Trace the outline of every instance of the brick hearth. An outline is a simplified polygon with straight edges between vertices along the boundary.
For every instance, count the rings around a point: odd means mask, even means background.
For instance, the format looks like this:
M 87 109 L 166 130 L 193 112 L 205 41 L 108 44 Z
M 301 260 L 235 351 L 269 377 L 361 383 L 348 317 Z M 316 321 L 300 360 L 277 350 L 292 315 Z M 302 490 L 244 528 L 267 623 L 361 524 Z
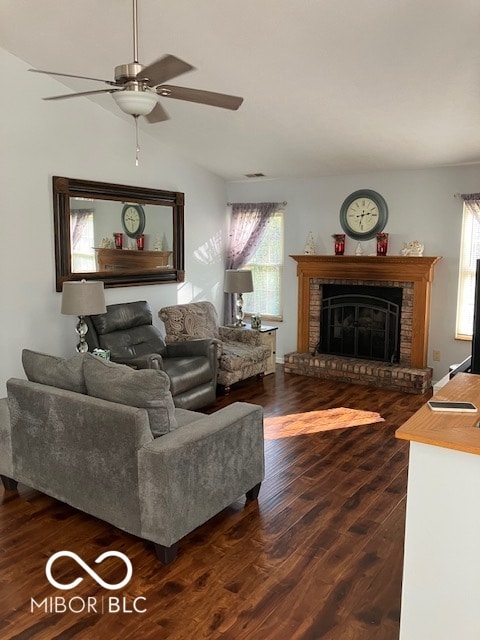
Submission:
M 400 390 L 415 393 L 423 393 L 431 386 L 432 370 L 426 366 L 428 338 L 430 286 L 433 276 L 433 266 L 440 258 L 430 257 L 320 256 L 290 256 L 298 262 L 299 293 L 298 306 L 298 351 L 285 355 L 285 372 L 294 373 L 347 382 Z M 322 299 L 322 285 L 327 284 L 348 284 L 401 287 L 402 291 L 400 350 L 400 363 L 393 365 L 387 363 L 322 354 L 312 355 L 320 337 L 320 315 Z
M 285 355 L 285 372 L 354 384 L 360 384 L 413 393 L 423 393 L 431 387 L 432 381 L 432 368 L 417 369 L 411 367 L 396 365 L 389 365 L 388 363 L 328 355 L 320 355 L 312 356 L 307 353 L 291 353 Z

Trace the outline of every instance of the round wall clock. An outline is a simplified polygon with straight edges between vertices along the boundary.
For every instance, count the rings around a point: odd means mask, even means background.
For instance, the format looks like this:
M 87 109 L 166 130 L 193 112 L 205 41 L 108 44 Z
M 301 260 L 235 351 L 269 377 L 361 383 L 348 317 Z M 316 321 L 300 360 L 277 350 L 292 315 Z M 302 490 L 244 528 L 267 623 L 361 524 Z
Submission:
M 388 219 L 388 209 L 387 204 L 383 197 L 378 193 L 372 190 L 366 189 L 362 189 L 352 193 L 346 198 L 341 207 L 340 214 L 340 222 L 343 229 L 348 236 L 358 241 L 367 240 L 373 238 L 384 229 Z
M 123 208 L 121 215 L 121 221 L 124 231 L 129 237 L 134 238 L 143 233 L 145 226 L 145 213 L 143 207 L 137 204 L 126 204 Z

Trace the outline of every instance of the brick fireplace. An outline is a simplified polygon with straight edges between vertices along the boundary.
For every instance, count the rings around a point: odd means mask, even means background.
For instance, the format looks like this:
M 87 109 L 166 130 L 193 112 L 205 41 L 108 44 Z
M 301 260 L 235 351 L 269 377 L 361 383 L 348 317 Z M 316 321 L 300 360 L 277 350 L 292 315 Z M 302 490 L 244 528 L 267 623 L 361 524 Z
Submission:
M 431 385 L 432 370 L 427 366 L 430 291 L 434 266 L 440 257 L 368 256 L 341 256 L 293 255 L 297 263 L 298 289 L 298 318 L 297 351 L 285 355 L 285 371 L 305 375 L 348 382 L 401 390 L 413 393 L 424 393 Z M 320 337 L 320 322 L 323 286 L 327 284 L 342 284 L 378 287 L 396 287 L 402 290 L 399 360 L 396 364 L 314 353 Z

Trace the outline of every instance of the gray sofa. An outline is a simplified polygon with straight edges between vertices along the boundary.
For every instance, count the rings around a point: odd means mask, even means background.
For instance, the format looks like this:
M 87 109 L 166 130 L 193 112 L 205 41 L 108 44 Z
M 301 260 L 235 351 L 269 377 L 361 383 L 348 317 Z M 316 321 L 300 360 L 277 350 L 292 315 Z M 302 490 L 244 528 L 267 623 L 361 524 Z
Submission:
M 246 493 L 247 499 L 256 499 L 264 473 L 263 426 L 262 407 L 246 403 L 235 403 L 210 415 L 175 408 L 169 390 L 169 380 L 164 372 L 156 370 L 134 370 L 129 367 L 108 362 L 89 354 L 79 354 L 67 360 L 24 350 L 23 359 L 28 380 L 13 378 L 7 382 L 8 398 L 0 399 L 0 473 L 6 490 L 14 489 L 21 482 L 132 534 L 153 542 L 159 559 L 166 564 L 175 558 L 179 540 Z

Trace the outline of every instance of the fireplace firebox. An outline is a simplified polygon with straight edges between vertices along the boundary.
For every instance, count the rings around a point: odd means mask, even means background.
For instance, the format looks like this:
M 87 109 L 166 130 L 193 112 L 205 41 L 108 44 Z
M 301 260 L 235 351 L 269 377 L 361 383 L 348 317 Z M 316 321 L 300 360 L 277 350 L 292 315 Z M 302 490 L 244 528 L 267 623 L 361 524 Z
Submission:
M 390 287 L 353 285 L 320 285 L 323 290 L 320 318 L 320 339 L 313 354 L 319 353 L 395 363 L 399 361 L 401 307 L 402 303 L 402 287 Z

